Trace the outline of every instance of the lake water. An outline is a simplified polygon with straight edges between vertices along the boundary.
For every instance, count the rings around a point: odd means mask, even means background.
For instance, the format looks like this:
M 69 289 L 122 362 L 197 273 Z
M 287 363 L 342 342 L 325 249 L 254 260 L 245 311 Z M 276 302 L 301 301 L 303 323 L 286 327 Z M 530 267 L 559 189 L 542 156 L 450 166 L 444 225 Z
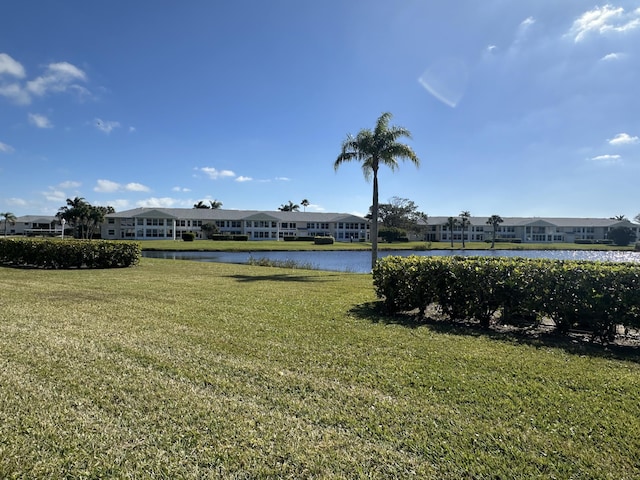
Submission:
M 360 273 L 370 273 L 371 251 L 301 251 L 255 252 L 180 252 L 158 251 L 143 251 L 143 257 L 182 260 L 246 264 L 250 258 L 257 259 L 265 258 L 274 261 L 293 261 L 299 264 L 311 265 L 315 269 L 321 270 Z M 604 261 L 617 262 L 640 262 L 640 252 L 618 251 L 525 250 L 448 250 L 408 251 L 404 250 L 390 251 L 380 251 L 379 258 L 390 255 L 405 256 L 413 255 L 426 256 L 452 256 L 456 255 L 473 256 L 495 256 L 576 260 Z

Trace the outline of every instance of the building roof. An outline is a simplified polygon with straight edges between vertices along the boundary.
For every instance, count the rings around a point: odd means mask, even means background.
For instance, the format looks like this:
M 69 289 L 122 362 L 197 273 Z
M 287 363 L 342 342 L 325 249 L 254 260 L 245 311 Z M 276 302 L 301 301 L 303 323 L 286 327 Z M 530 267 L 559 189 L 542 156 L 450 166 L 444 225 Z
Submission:
M 499 226 L 532 226 L 549 225 L 559 227 L 611 227 L 620 225 L 625 226 L 638 226 L 628 220 L 620 220 L 601 218 L 576 218 L 554 217 L 502 217 L 503 221 Z M 448 223 L 448 217 L 428 217 L 427 224 L 432 225 L 444 225 Z M 470 217 L 471 224 L 476 226 L 485 225 L 490 217 Z M 460 217 L 453 217 L 458 219 Z
M 46 223 L 50 223 L 57 220 L 56 216 L 30 215 L 21 216 L 16 218 L 15 223 L 39 223 L 43 224 Z
M 105 218 L 135 218 L 139 217 L 150 218 L 165 218 L 203 220 L 270 220 L 299 222 L 367 222 L 364 218 L 355 215 L 344 213 L 267 211 L 253 210 L 243 210 L 183 208 L 137 208 L 109 214 Z

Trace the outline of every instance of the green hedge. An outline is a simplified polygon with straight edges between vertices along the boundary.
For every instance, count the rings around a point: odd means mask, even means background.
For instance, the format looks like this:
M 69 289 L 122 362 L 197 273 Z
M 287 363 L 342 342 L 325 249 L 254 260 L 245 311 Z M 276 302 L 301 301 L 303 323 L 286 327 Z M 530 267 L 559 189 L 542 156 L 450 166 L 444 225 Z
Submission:
M 404 257 L 390 256 L 378 261 L 373 271 L 373 278 L 377 296 L 382 298 L 389 313 L 419 309 L 422 313 L 430 304 L 435 304 L 452 320 L 475 319 L 485 326 L 496 320 L 506 324 L 518 325 L 523 320 L 551 318 L 560 332 L 576 329 L 589 331 L 596 339 L 613 340 L 618 324 L 630 328 L 640 328 L 640 265 L 633 263 L 614 263 L 493 257 Z
M 64 239 L 66 240 L 23 238 L 11 238 L 7 239 L 0 239 L 0 263 L 8 266 L 31 267 L 55 269 L 60 268 L 107 268 L 128 267 L 139 263 L 141 252 L 140 244 L 133 242 L 123 242 Z
M 318 237 L 314 237 L 314 244 L 317 245 L 329 245 L 334 244 L 335 241 L 333 237 L 329 236 L 320 236 Z

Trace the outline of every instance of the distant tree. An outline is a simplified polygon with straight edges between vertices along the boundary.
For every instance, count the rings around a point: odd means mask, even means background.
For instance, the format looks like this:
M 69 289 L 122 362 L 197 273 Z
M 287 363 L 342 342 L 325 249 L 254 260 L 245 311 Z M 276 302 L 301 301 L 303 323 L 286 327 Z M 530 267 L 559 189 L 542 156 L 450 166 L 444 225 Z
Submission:
M 631 242 L 636 240 L 636 236 L 632 229 L 628 227 L 620 226 L 619 227 L 615 227 L 609 230 L 608 234 L 608 238 L 613 241 L 614 244 L 618 246 L 628 246 Z
M 493 214 L 487 221 L 486 224 L 491 225 L 493 229 L 492 230 L 492 243 L 491 248 L 493 249 L 495 246 L 496 234 L 499 224 L 503 223 L 505 221 L 498 215 Z
M 67 205 L 60 208 L 56 216 L 58 220 L 64 219 L 68 225 L 74 229 L 74 236 L 77 238 L 88 239 L 93 238 L 98 228 L 104 221 L 106 214 L 113 213 L 116 211 L 110 206 L 93 206 L 80 196 L 73 199 L 66 199 Z
M 382 226 L 379 230 L 379 237 L 386 241 L 387 243 L 391 243 L 400 239 L 401 238 L 406 238 L 407 232 L 403 229 L 396 227 L 388 227 Z
M 459 221 L 457 218 L 453 217 L 448 217 L 447 224 L 449 231 L 450 241 L 452 249 L 454 245 L 453 233 L 454 229 L 459 225 Z
M 337 170 L 343 163 L 355 160 L 361 162 L 364 175 L 366 180 L 373 179 L 373 195 L 371 229 L 370 233 L 372 245 L 372 270 L 377 262 L 378 250 L 378 222 L 379 206 L 378 173 L 380 164 L 385 165 L 394 171 L 398 168 L 398 159 L 409 160 L 419 167 L 420 161 L 412 148 L 397 141 L 402 137 L 411 138 L 411 132 L 405 128 L 397 126 L 389 126 L 389 122 L 392 117 L 391 113 L 386 112 L 379 117 L 373 131 L 369 129 L 363 129 L 354 137 L 349 134 L 342 144 L 341 152 L 334 163 L 334 169 Z
M 471 215 L 469 211 L 462 211 L 459 216 L 460 218 L 459 223 L 461 227 L 462 233 L 462 248 L 465 248 L 465 235 L 467 227 L 469 227 L 471 223 L 470 219 Z
M 215 199 L 209 201 L 211 210 L 212 209 L 219 209 L 221 208 L 223 204 L 222 202 Z
M 394 196 L 389 201 L 389 203 L 379 204 L 379 221 L 386 227 L 394 227 L 409 230 L 415 230 L 417 224 L 420 220 L 424 221 L 427 215 L 422 212 L 418 211 L 418 206 L 411 200 Z
M 196 209 L 207 209 L 211 208 L 209 204 L 208 206 L 203 200 L 201 200 L 197 202 L 199 203 L 194 204 L 193 208 Z
M 217 234 L 219 233 L 219 229 L 217 225 L 213 222 L 208 222 L 201 225 L 201 229 L 205 234 L 207 239 L 211 239 L 213 235 Z
M 12 212 L 2 212 L 0 215 L 2 218 L 4 222 L 4 235 L 6 238 L 7 232 L 7 224 L 15 225 L 17 218 Z
M 611 220 L 615 220 L 622 221 L 627 220 L 626 216 L 623 214 L 621 215 L 616 215 L 612 217 L 610 217 Z
M 305 213 L 306 211 L 306 207 L 310 205 L 310 204 L 309 200 L 305 198 L 301 202 L 302 208 L 303 206 Z
M 279 210 L 284 212 L 288 212 L 299 211 L 300 206 L 296 204 L 289 200 L 288 204 L 284 204 L 279 207 Z

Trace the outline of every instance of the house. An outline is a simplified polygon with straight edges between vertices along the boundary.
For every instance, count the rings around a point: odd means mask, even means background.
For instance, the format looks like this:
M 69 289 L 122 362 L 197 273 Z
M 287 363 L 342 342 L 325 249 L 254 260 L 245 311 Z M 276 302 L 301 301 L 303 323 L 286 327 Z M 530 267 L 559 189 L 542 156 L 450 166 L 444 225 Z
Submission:
M 166 208 L 138 208 L 130 210 L 107 214 L 101 228 L 102 239 L 180 239 L 184 232 L 194 232 L 197 238 L 206 238 L 201 228 L 203 224 L 212 223 L 217 226 L 219 233 L 233 235 L 247 235 L 249 240 L 282 240 L 287 237 L 333 236 L 337 241 L 348 242 L 368 239 L 369 227 L 367 220 L 356 215 L 340 213 L 296 212 L 208 209 Z
M 640 240 L 640 226 L 627 220 L 620 220 L 600 218 L 566 218 L 544 217 L 503 217 L 503 221 L 496 230 L 496 238 L 505 241 L 515 241 L 525 243 L 560 243 L 591 242 L 596 243 L 607 239 L 609 230 L 620 226 L 630 228 Z M 429 217 L 426 224 L 422 226 L 421 233 L 414 239 L 429 241 L 438 241 L 449 242 L 452 240 L 458 242 L 462 241 L 462 229 L 458 224 L 453 230 L 449 230 L 448 217 Z M 486 223 L 489 217 L 470 217 L 470 225 L 465 228 L 465 241 L 491 241 L 493 233 L 493 226 Z
M 28 215 L 17 217 L 14 224 L 8 223 L 7 226 L 7 235 L 41 236 L 54 236 L 61 235 L 62 231 L 62 227 L 58 219 L 54 216 L 45 216 Z M 4 232 L 4 222 L 2 222 L 2 232 Z

